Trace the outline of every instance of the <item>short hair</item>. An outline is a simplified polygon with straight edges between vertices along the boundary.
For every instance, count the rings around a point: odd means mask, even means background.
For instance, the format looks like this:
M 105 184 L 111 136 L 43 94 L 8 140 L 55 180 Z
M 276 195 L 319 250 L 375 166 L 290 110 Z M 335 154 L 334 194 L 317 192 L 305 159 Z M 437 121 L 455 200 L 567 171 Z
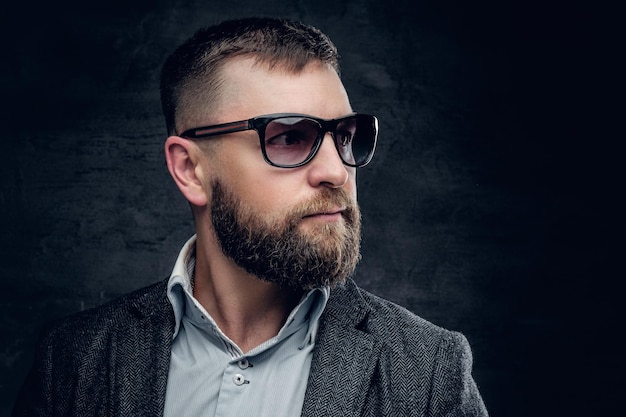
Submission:
M 317 62 L 328 65 L 340 75 L 337 49 L 328 37 L 318 29 L 300 22 L 277 18 L 252 17 L 225 21 L 217 25 L 200 29 L 188 40 L 176 49 L 166 60 L 162 68 L 160 88 L 162 106 L 169 135 L 179 134 L 177 127 L 178 115 L 187 113 L 200 106 L 213 110 L 210 106 L 218 101 L 222 81 L 220 70 L 225 62 L 232 58 L 245 55 L 253 57 L 257 63 L 262 63 L 272 69 L 278 66 L 283 70 L 298 74 L 308 63 Z

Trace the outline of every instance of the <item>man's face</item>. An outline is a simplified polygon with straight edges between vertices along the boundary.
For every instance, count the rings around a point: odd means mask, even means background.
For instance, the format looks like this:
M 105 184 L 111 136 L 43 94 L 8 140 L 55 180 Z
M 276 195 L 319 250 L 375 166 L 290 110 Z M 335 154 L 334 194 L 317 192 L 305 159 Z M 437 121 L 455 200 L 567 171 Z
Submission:
M 211 223 L 224 254 L 242 268 L 261 279 L 292 289 L 306 289 L 321 285 L 332 285 L 343 280 L 352 273 L 359 259 L 360 216 L 356 200 L 355 169 L 342 164 L 330 134 L 326 136 L 318 153 L 310 163 L 302 167 L 289 169 L 273 167 L 264 161 L 256 131 L 248 131 L 226 135 L 221 140 L 217 152 L 209 157 L 212 177 L 207 183 L 207 193 L 210 197 Z M 210 123 L 220 123 L 241 120 L 272 113 L 301 113 L 323 118 L 338 118 L 352 112 L 345 90 L 336 73 L 327 67 L 312 65 L 299 74 L 286 73 L 276 69 L 270 71 L 261 66 L 254 66 L 250 59 L 237 59 L 224 66 L 226 98 L 219 106 L 222 110 Z

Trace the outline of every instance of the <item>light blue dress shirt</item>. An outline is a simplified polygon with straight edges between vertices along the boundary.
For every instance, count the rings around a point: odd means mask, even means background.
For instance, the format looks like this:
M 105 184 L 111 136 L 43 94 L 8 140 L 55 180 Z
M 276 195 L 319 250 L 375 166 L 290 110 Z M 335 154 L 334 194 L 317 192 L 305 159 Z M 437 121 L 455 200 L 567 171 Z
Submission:
M 185 245 L 179 255 L 168 284 L 168 297 L 174 310 L 175 327 L 165 404 L 164 417 L 237 416 L 299 416 L 302 408 L 319 320 L 328 300 L 330 289 L 324 288 L 311 290 L 292 311 L 277 335 L 244 354 L 239 347 L 226 336 L 199 302 L 193 297 L 192 282 L 195 263 L 195 235 Z

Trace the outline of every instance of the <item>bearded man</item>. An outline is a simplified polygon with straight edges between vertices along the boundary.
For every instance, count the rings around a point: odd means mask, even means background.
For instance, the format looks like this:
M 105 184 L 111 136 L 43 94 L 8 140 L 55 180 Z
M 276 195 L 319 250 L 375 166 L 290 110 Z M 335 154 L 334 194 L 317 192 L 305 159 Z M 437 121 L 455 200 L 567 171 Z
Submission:
M 161 93 L 168 134 L 164 149 L 168 170 L 192 210 L 197 233 L 183 246 L 170 278 L 95 309 L 78 314 L 53 326 L 41 341 L 35 363 L 16 403 L 15 416 L 392 416 L 483 416 L 487 414 L 471 374 L 471 351 L 462 334 L 444 330 L 391 303 L 378 298 L 357 287 L 351 278 L 360 257 L 360 215 L 356 197 L 356 169 L 367 164 L 374 154 L 378 131 L 377 118 L 354 112 L 340 78 L 336 47 L 321 31 L 298 22 L 269 18 L 231 20 L 199 31 L 168 58 L 162 70 Z

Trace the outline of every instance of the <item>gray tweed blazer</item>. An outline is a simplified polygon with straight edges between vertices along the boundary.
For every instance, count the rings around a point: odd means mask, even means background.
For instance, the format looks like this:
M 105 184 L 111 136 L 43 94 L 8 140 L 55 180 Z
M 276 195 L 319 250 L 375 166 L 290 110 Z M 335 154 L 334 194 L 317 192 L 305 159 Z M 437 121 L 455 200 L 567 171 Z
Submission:
M 367 293 L 350 281 L 333 291 L 321 321 L 301 416 L 486 416 L 487 412 L 471 375 L 472 359 L 470 348 L 464 336 L 438 327 L 396 305 Z M 47 330 L 39 344 L 34 364 L 15 403 L 14 416 L 125 416 L 132 417 L 162 416 L 163 412 L 174 322 L 172 309 L 166 297 L 166 280 L 120 298 L 97 308 L 71 316 Z

